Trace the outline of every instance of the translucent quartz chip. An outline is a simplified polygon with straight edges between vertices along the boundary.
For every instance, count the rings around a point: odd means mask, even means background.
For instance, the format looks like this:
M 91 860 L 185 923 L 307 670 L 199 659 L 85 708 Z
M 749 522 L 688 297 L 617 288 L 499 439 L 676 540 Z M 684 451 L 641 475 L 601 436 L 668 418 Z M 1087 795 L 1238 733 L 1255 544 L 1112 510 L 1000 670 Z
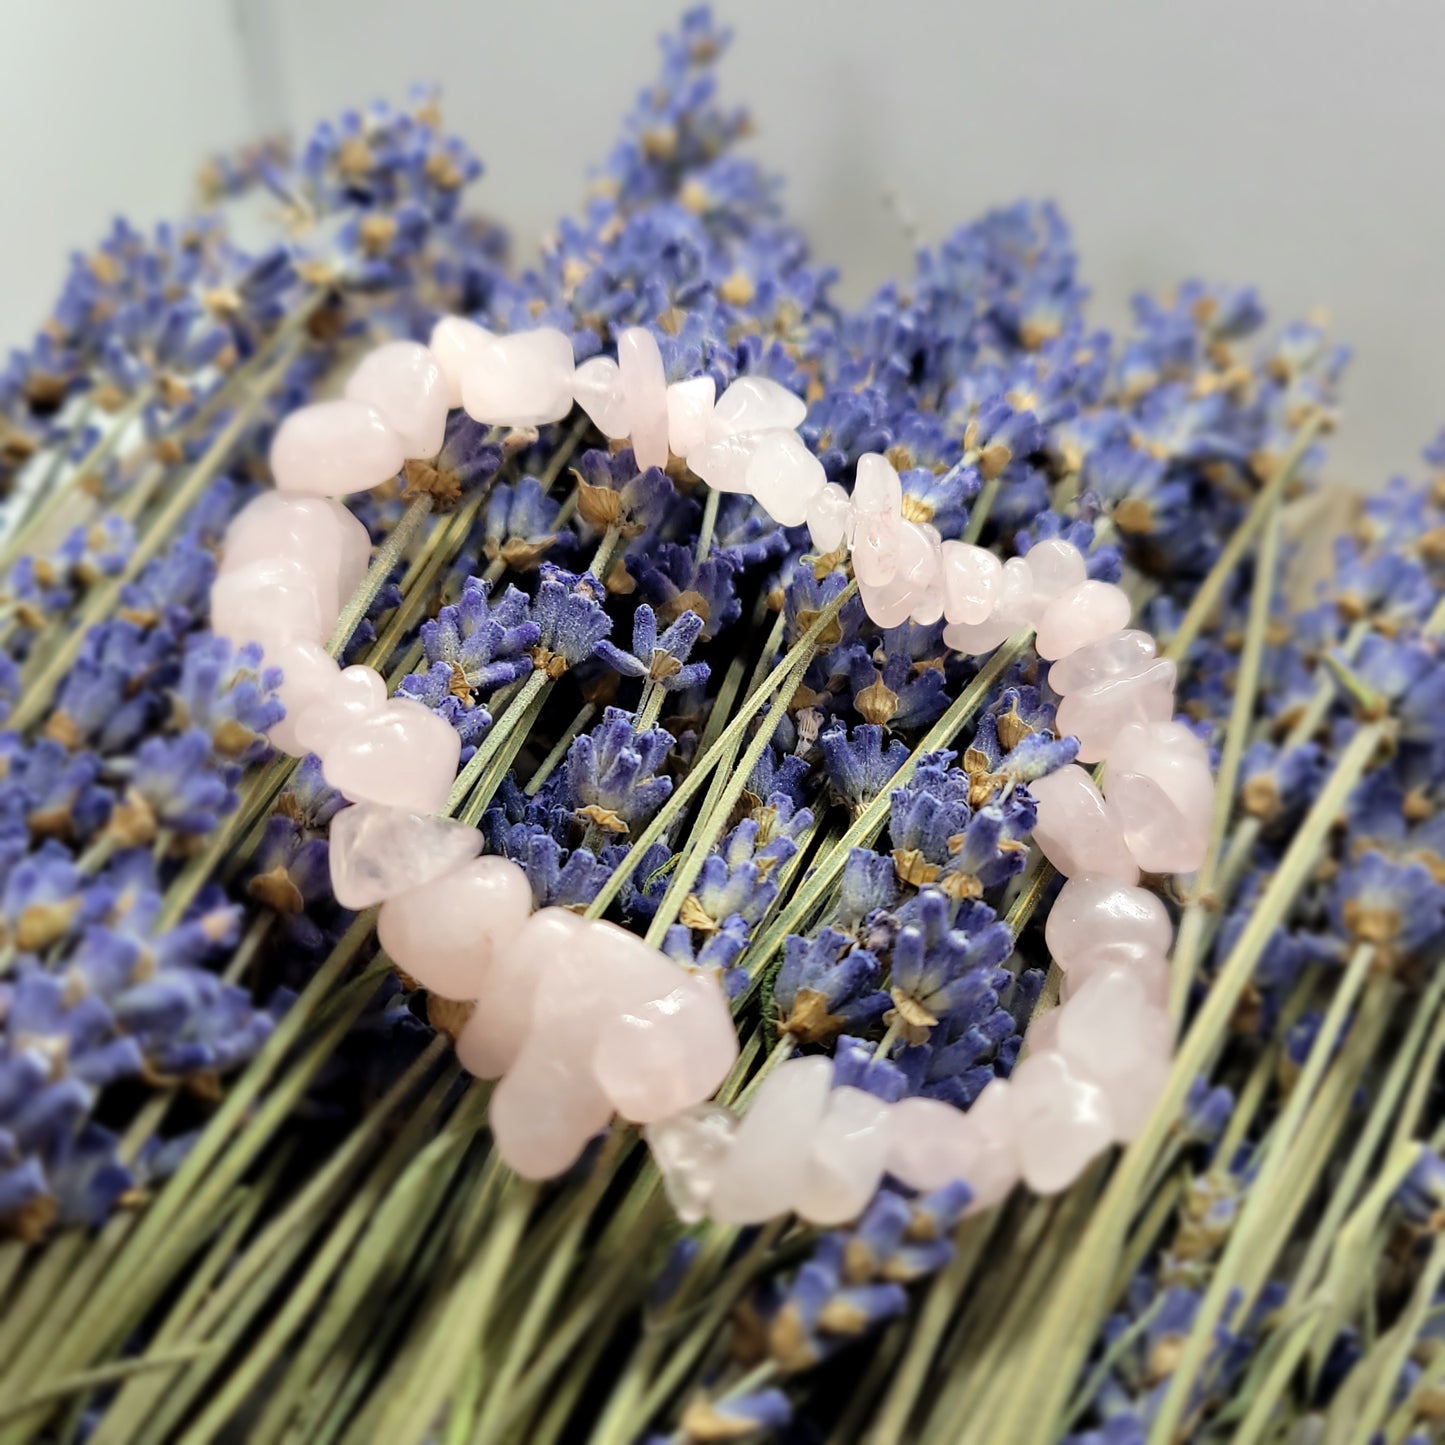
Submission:
M 1163 902 L 1150 891 L 1086 873 L 1069 877 L 1054 902 L 1045 923 L 1045 938 L 1052 957 L 1063 971 L 1068 972 L 1075 959 L 1101 946 L 1124 943 L 1135 944 L 1151 955 L 1165 956 L 1172 945 L 1172 924 Z
M 792 1208 L 804 1219 L 819 1227 L 830 1227 L 850 1221 L 862 1213 L 878 1189 L 889 1157 L 891 1138 L 888 1122 L 890 1104 L 865 1091 L 848 1085 L 832 1089 L 822 1117 L 812 1137 L 807 1169 Z
M 734 1136 L 733 1146 L 716 1177 L 711 1205 L 712 1218 L 725 1224 L 756 1224 L 788 1211 L 799 1196 L 806 1177 L 810 1155 L 804 1143 L 814 1137 L 827 1105 L 832 1079 L 832 1062 L 825 1057 L 791 1058 L 776 1068 L 760 1085 Z
M 1029 1021 L 1025 1034 L 1025 1046 L 1029 1052 L 1041 1052 L 1057 1049 L 1060 1012 L 1059 1007 L 1054 1007 L 1037 1014 Z
M 438 321 L 434 327 L 429 342 L 429 348 L 443 372 L 449 409 L 462 406 L 462 377 L 471 359 L 480 355 L 494 338 L 493 333 L 463 317 L 447 316 Z
M 544 960 L 569 951 L 584 956 L 589 929 L 585 920 L 566 909 L 552 907 L 533 913 L 513 939 L 496 950 L 490 968 L 484 972 L 475 996 L 475 1007 L 455 1044 L 459 1062 L 469 1073 L 485 1079 L 498 1078 L 514 1063 L 532 1029 L 534 997 Z
M 1032 575 L 1036 597 L 1045 604 L 1065 592 L 1074 589 L 1086 580 L 1087 572 L 1085 559 L 1079 549 L 1060 538 L 1048 538 L 1038 542 L 1029 549 L 1024 558 Z
M 332 602 L 334 590 L 303 562 L 283 557 L 222 569 L 211 586 L 211 631 L 238 646 L 257 642 L 269 654 L 292 642 L 322 642 L 335 624 L 337 614 Z
M 633 327 L 624 330 L 618 337 L 618 359 L 629 418 L 634 456 L 639 469 L 667 466 L 668 458 L 668 428 L 667 385 L 660 350 L 653 334 L 645 328 Z
M 1039 656 L 1046 660 L 1061 659 L 1126 627 L 1131 609 L 1127 595 L 1114 584 L 1088 580 L 1052 599 L 1044 609 L 1037 625 L 1035 644 Z
M 1056 713 L 1056 728 L 1061 735 L 1071 735 L 1079 739 L 1078 760 L 1087 763 L 1102 761 L 1120 730 L 1133 723 L 1166 722 L 1173 718 L 1176 665 L 1172 660 L 1160 659 L 1145 666 L 1138 674 L 1112 677 L 1079 689 L 1064 697 Z
M 1158 873 L 1188 873 L 1200 867 L 1207 849 L 1214 801 L 1214 785 L 1204 744 L 1182 724 L 1160 721 L 1121 728 L 1105 759 L 1105 780 L 1110 814 L 1116 819 L 1131 853 L 1141 868 Z
M 1127 628 L 1080 648 L 1068 656 L 1053 663 L 1048 672 L 1048 682 L 1054 691 L 1064 696 L 1117 677 L 1138 675 L 1155 658 L 1156 642 L 1147 632 Z
M 1130 884 L 1138 883 L 1139 868 L 1125 843 L 1123 832 L 1088 773 L 1076 764 L 1070 764 L 1027 785 L 1039 805 L 1032 839 L 1058 871 L 1066 877 L 1088 873 Z
M 283 676 L 276 694 L 286 710 L 285 716 L 268 730 L 268 739 L 281 751 L 293 757 L 304 757 L 310 749 L 301 744 L 297 731 L 297 719 L 309 704 L 326 693 L 334 685 L 340 670 L 338 664 L 318 643 L 298 640 L 265 654 L 263 666 L 280 668 Z
M 439 363 L 427 347 L 413 341 L 398 340 L 380 345 L 364 356 L 344 388 L 346 397 L 369 404 L 380 413 L 401 438 L 407 457 L 434 458 L 442 446 L 449 405 L 449 386 Z
M 980 623 L 950 623 L 943 629 L 943 640 L 948 647 L 962 655 L 973 656 L 992 652 L 1016 632 L 1020 630 L 1022 623 L 1006 616 L 994 616 Z
M 418 815 L 403 809 L 363 803 L 337 811 L 330 824 L 329 856 L 333 893 L 339 903 L 350 910 L 369 907 L 425 884 L 477 856 L 481 848 L 481 833 L 454 821 Z
M 292 495 L 268 489 L 252 500 L 230 521 L 223 538 L 221 571 L 233 571 L 253 563 L 283 558 L 300 563 L 316 578 L 325 607 L 339 611 L 364 579 L 371 557 L 371 539 L 365 527 L 344 505 L 329 497 Z
M 749 460 L 745 476 L 745 486 L 770 516 L 784 526 L 801 526 L 807 519 L 809 503 L 826 485 L 826 476 L 821 463 L 794 431 L 772 431 L 761 436 Z
M 663 1180 L 665 1192 L 679 1219 L 686 1224 L 697 1223 L 706 1216 L 715 1178 L 730 1150 L 738 1119 L 727 1109 L 704 1102 L 645 1127 L 644 1135 Z
M 484 339 L 473 339 L 465 359 L 461 380 L 461 403 L 470 417 L 485 425 L 519 428 L 537 426 L 565 418 L 572 405 L 574 366 L 572 340 L 557 328 L 544 327 L 503 336 L 484 335 Z
M 277 429 L 270 449 L 270 466 L 277 488 L 283 492 L 335 496 L 371 489 L 394 477 L 407 457 L 401 436 L 377 409 L 359 400 L 343 399 L 315 402 L 290 413 Z
M 488 1111 L 496 1149 L 506 1164 L 526 1179 L 555 1177 L 574 1164 L 590 1139 L 609 1122 L 614 1109 L 596 1079 L 591 1062 L 599 1021 L 612 1006 L 617 975 L 587 946 L 591 930 L 584 929 L 580 946 L 567 946 L 534 959 L 537 970 L 529 1028 L 519 1053 L 494 1090 Z
M 1024 1182 L 1038 1194 L 1058 1193 L 1078 1178 L 1090 1161 L 1114 1141 L 1115 1124 L 1103 1089 L 1083 1077 L 1058 1051 L 1030 1052 L 1015 1068 L 1009 1080 L 1016 1128 L 1015 1138 Z
M 666 390 L 669 450 L 677 456 L 684 457 L 705 443 L 714 408 L 716 393 L 715 381 L 709 376 L 702 376 L 668 384 Z
M 1098 945 L 1073 959 L 1061 979 L 1060 998 L 1065 1002 L 1072 998 L 1095 973 L 1122 966 L 1130 969 L 1139 977 L 1150 1004 L 1167 1009 L 1170 989 L 1170 968 L 1165 956 L 1137 943 L 1115 941 Z
M 618 363 L 610 357 L 594 356 L 576 367 L 573 378 L 573 396 L 577 403 L 602 433 L 610 439 L 619 440 L 628 437 L 630 429 L 630 414 Z
M 989 550 L 955 540 L 947 540 L 942 543 L 941 564 L 945 611 L 949 623 L 977 626 L 988 621 L 999 598 L 1003 567 L 999 558 Z
M 765 377 L 745 376 L 734 380 L 717 400 L 707 428 L 707 439 L 712 442 L 731 435 L 776 430 L 794 431 L 805 419 L 807 410 L 805 402 L 782 385 Z
M 893 1105 L 889 1115 L 890 1149 L 886 1170 L 906 1185 L 927 1192 L 961 1179 L 969 1185 L 973 1195 L 967 1213 L 979 1212 L 1003 1200 L 1019 1179 L 1020 1166 L 1013 1138 L 1015 1128 L 1009 1081 L 997 1078 L 985 1087 L 967 1112 L 943 1101 L 920 1097 L 904 1098 Z
M 378 938 L 383 948 L 400 968 L 432 992 L 448 999 L 474 1000 L 495 956 L 519 934 L 532 910 L 531 888 L 521 867 L 503 857 L 477 857 L 432 880 L 384 900 L 377 921 Z
M 899 531 L 896 563 L 889 581 L 877 586 L 868 584 L 860 574 L 860 595 L 870 618 L 882 628 L 896 627 L 909 620 L 915 611 L 923 609 L 930 601 L 941 597 L 940 547 L 934 530 L 911 522 L 901 522 Z
M 304 752 L 324 757 L 333 742 L 354 723 L 379 711 L 387 703 L 385 682 L 375 670 L 362 664 L 354 664 L 334 673 L 328 686 L 307 701 L 297 716 L 295 732 L 298 744 Z
M 1082 1075 L 1100 1084 L 1108 1080 L 1126 1079 L 1158 1057 L 1169 1057 L 1174 1037 L 1167 1012 L 1149 1001 L 1145 983 L 1135 970 L 1119 965 L 1096 972 L 1059 1010 L 1058 1049 Z
M 1116 1076 L 1101 1082 L 1113 1123 L 1115 1142 L 1123 1144 L 1131 1141 L 1139 1134 L 1150 1117 L 1168 1081 L 1172 1068 L 1171 1053 L 1166 1049 L 1146 1057 L 1128 1076 Z
M 812 544 L 817 552 L 825 555 L 836 551 L 846 543 L 851 545 L 854 519 L 851 501 L 846 490 L 837 483 L 828 482 L 810 501 L 806 518 Z
M 393 698 L 377 711 L 354 722 L 325 745 L 322 769 L 327 782 L 351 800 L 373 802 L 421 813 L 434 813 L 444 806 L 455 779 L 460 752 L 460 738 L 451 725 L 418 702 L 407 698 Z
M 861 584 L 879 588 L 891 581 L 899 565 L 902 540 L 901 483 L 896 471 L 881 454 L 866 453 L 857 462 L 852 500 L 855 520 L 853 559 L 855 574 Z
M 747 433 L 729 436 L 705 443 L 689 452 L 686 459 L 690 470 L 715 490 L 744 494 L 747 490 L 747 470 L 754 452 L 761 438 L 755 434 Z

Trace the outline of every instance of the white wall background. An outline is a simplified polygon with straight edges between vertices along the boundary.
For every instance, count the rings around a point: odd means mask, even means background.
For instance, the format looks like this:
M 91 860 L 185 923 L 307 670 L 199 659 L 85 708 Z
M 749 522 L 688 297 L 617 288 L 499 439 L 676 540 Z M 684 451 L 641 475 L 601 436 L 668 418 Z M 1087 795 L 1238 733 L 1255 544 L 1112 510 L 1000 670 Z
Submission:
M 1023 195 L 1054 196 L 1072 221 L 1101 322 L 1118 323 L 1131 293 L 1193 275 L 1258 285 L 1279 320 L 1323 307 L 1356 352 L 1335 471 L 1361 487 L 1409 466 L 1445 418 L 1445 194 L 1439 182 L 1445 121 L 1445 6 L 1434 0 L 989 0 L 888 0 L 715 0 L 738 36 L 721 72 L 727 93 L 751 106 L 759 127 L 754 149 L 789 178 L 789 203 L 822 254 L 843 267 L 851 296 L 908 267 L 911 249 L 886 194 L 891 192 L 927 240 L 988 207 Z M 521 247 L 576 202 L 585 168 L 604 154 L 620 114 L 655 68 L 654 38 L 680 8 L 654 0 L 205 0 L 0 0 L 9 65 L 0 96 L 1 342 L 20 341 L 45 313 L 68 250 L 93 240 L 117 211 L 144 222 L 181 209 L 202 155 L 279 125 L 303 130 L 318 117 L 377 95 L 400 97 L 411 80 L 441 80 L 447 123 L 465 133 L 488 165 L 475 200 L 511 226 Z

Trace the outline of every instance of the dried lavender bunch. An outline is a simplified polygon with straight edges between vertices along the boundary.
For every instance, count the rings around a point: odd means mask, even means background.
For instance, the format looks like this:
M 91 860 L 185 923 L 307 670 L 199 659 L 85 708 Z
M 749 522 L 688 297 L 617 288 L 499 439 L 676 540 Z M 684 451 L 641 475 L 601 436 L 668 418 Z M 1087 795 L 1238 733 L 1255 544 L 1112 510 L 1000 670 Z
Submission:
M 1090 329 L 1066 227 L 1046 206 L 995 212 L 920 256 L 916 276 L 848 313 L 778 205 L 776 181 L 738 153 L 746 118 L 716 102 L 709 68 L 727 38 L 699 11 L 685 18 L 578 217 L 564 222 L 531 269 L 511 270 L 498 229 L 460 206 L 477 166 L 424 97 L 325 126 L 293 157 L 267 146 L 209 168 L 212 196 L 278 195 L 293 226 L 271 251 L 244 255 L 217 217 L 149 240 L 118 231 L 100 265 L 78 264 L 53 328 L 6 373 L 3 440 L 18 475 L 9 578 L 4 913 L 8 943 L 0 1210 L 25 1239 L 2 1256 L 16 1439 L 62 1424 L 107 1439 L 211 1438 L 244 1417 L 254 1438 L 469 1438 L 730 1439 L 818 1423 L 839 1438 L 974 1439 L 1043 1388 L 1059 1396 L 1001 1438 L 1055 1438 L 1069 1430 L 1224 1429 L 1231 1399 L 1268 1400 L 1282 1335 L 1267 1320 L 1280 1252 L 1315 1251 L 1300 1201 L 1272 1256 L 1258 1242 L 1282 1184 L 1362 1179 L 1336 1113 L 1290 1122 L 1291 1101 L 1339 1089 L 1335 1056 L 1384 1064 L 1398 1020 L 1349 1009 L 1371 968 L 1419 999 L 1439 921 L 1428 866 L 1435 558 L 1402 491 L 1340 561 L 1332 607 L 1275 612 L 1281 501 L 1315 476 L 1342 358 L 1309 326 L 1267 337 L 1255 295 L 1193 283 L 1140 306 L 1123 340 Z M 482 1088 L 466 1088 L 445 1055 L 457 1010 L 426 999 L 377 955 L 370 925 L 329 898 L 325 827 L 339 803 L 314 765 L 265 761 L 274 680 L 206 634 L 202 612 L 219 528 L 257 483 L 275 420 L 329 383 L 362 339 L 423 334 L 443 311 L 570 330 L 580 360 L 629 323 L 657 329 L 669 376 L 767 374 L 807 394 L 806 438 L 836 479 L 878 449 L 902 472 L 906 515 L 1013 553 L 1060 534 L 1086 550 L 1094 576 L 1126 579 L 1175 656 L 1243 815 L 1224 817 L 1208 877 L 1183 897 L 1177 1012 L 1193 1022 L 1175 1083 L 1178 1121 L 1132 1148 L 1100 1201 L 1101 1170 L 1063 1197 L 968 1219 L 963 1185 L 920 1199 L 888 1187 L 851 1231 L 679 1229 L 629 1134 L 616 1131 L 567 1179 L 540 1194 L 505 1177 L 486 1147 Z M 360 504 L 380 556 L 345 645 L 448 721 L 464 743 L 459 810 L 527 871 L 537 902 L 609 913 L 679 958 L 724 970 L 745 1044 L 731 1099 L 793 1049 L 830 1052 L 838 1075 L 890 1098 L 919 1091 L 963 1105 L 1015 1059 L 1023 1026 L 1050 984 L 1034 914 L 1052 881 L 1026 854 L 1031 781 L 1073 758 L 1042 675 L 1025 657 L 953 658 L 933 626 L 877 631 L 851 596 L 847 569 L 737 495 L 723 498 L 567 426 L 498 437 L 454 416 L 441 457 Z M 1430 1154 L 1416 1151 L 1392 1187 L 1417 1228 L 1438 1197 Z M 1051 1279 L 1085 1228 L 1122 1280 Z M 1306 868 L 1346 795 L 1350 821 L 1327 877 Z M 1175 1341 L 1144 1402 L 1127 1349 Z M 1435 1101 L 1420 1092 L 1379 1106 L 1402 1141 Z M 79 1372 L 136 1353 L 148 1372 L 117 1388 Z M 1177 1171 L 1187 1172 L 1184 1241 L 1161 1242 Z M 1023 1344 L 1068 1325 L 1065 1370 Z M 1214 1257 L 1237 1217 L 1257 1221 L 1235 1256 Z M 1397 792 L 1371 766 L 1388 731 Z M 1329 1400 L 1361 1388 L 1336 1358 Z M 79 530 L 56 527 L 94 494 Z

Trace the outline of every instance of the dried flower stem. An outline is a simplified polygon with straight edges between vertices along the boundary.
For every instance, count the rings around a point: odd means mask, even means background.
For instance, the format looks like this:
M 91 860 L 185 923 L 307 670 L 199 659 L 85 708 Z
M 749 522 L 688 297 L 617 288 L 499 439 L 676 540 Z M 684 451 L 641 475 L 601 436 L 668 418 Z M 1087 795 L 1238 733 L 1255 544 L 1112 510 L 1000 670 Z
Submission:
M 405 549 L 432 511 L 432 496 L 428 493 L 422 493 L 413 499 L 384 541 L 377 547 L 365 577 L 340 614 L 327 646 L 327 652 L 334 658 L 340 658 L 359 622 L 363 619 L 400 560 Z

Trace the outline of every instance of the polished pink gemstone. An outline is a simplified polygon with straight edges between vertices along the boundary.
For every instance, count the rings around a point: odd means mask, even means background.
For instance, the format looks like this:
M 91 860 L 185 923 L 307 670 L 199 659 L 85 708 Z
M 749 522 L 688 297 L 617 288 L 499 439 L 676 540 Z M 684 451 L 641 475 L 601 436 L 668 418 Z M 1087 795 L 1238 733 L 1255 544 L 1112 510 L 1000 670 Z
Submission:
M 1009 1081 L 997 1078 L 985 1087 L 967 1112 L 943 1101 L 921 1097 L 904 1098 L 893 1105 L 889 1115 L 890 1149 L 886 1170 L 911 1188 L 928 1193 L 958 1179 L 968 1184 L 973 1196 L 967 1211 L 970 1215 L 991 1207 L 1006 1197 L 1019 1179 L 1019 1163 L 1012 1137 L 1014 1129 Z
M 1131 609 L 1127 595 L 1114 584 L 1089 580 L 1055 597 L 1044 609 L 1038 623 L 1035 644 L 1039 656 L 1046 660 L 1063 658 L 1126 627 Z
M 1133 723 L 1164 722 L 1173 718 L 1176 664 L 1171 660 L 1159 659 L 1132 676 L 1118 676 L 1091 684 L 1065 696 L 1057 709 L 1056 728 L 1061 735 L 1073 735 L 1080 741 L 1078 760 L 1087 763 L 1102 761 L 1120 730 Z
M 310 749 L 301 744 L 297 731 L 297 719 L 312 701 L 324 695 L 334 684 L 339 672 L 338 664 L 318 643 L 299 640 L 265 654 L 264 666 L 281 668 L 282 679 L 276 693 L 286 710 L 285 716 L 268 730 L 268 739 L 281 751 L 293 757 L 303 757 Z
M 1149 1001 L 1146 984 L 1135 969 L 1118 965 L 1095 973 L 1058 1010 L 1057 1048 L 1083 1076 L 1096 1082 L 1127 1077 L 1156 1057 L 1170 1055 L 1174 1035 L 1167 1012 Z
M 901 483 L 896 471 L 882 454 L 868 453 L 860 457 L 856 466 L 852 502 L 855 520 L 853 559 L 855 574 L 860 583 L 877 588 L 890 582 L 898 569 L 902 544 Z
M 668 1199 L 682 1224 L 693 1224 L 705 1219 L 716 1177 L 731 1149 L 737 1125 L 736 1116 L 721 1106 L 702 1103 L 646 1126 L 643 1134 L 663 1180 Z
M 1120 677 L 1138 675 L 1154 660 L 1157 645 L 1151 634 L 1135 629 L 1125 629 L 1087 645 L 1053 663 L 1048 671 L 1048 682 L 1055 692 L 1065 695 Z
M 1035 594 L 1042 606 L 1065 592 L 1073 589 L 1086 580 L 1087 572 L 1085 558 L 1078 548 L 1061 538 L 1048 538 L 1035 543 L 1025 555 L 1034 585 Z
M 733 1145 L 715 1180 L 711 1204 L 712 1218 L 724 1224 L 757 1224 L 791 1210 L 803 1189 L 811 1157 L 807 1144 L 815 1135 L 828 1104 L 832 1078 L 832 1061 L 822 1057 L 791 1058 L 773 1070 L 758 1088 L 734 1135 Z
M 334 674 L 328 687 L 309 699 L 297 715 L 295 732 L 298 745 L 306 752 L 324 757 L 333 742 L 356 722 L 380 711 L 387 701 L 385 682 L 375 670 L 362 664 L 354 664 Z
M 668 425 L 667 384 L 660 349 L 652 332 L 642 327 L 630 327 L 620 333 L 617 344 L 621 380 L 627 400 L 634 456 L 639 469 L 667 466 L 668 458 Z
M 1047 1195 L 1060 1192 L 1077 1179 L 1090 1162 L 1113 1142 L 1115 1126 L 1105 1094 L 1099 1086 L 1087 1080 L 1057 1051 L 1031 1052 L 1019 1062 L 1010 1078 L 1013 1112 L 1017 1130 L 1015 1137 L 1024 1182 L 1037 1193 Z
M 1129 850 L 1118 822 L 1105 807 L 1105 800 L 1084 768 L 1072 763 L 1027 784 L 1038 805 L 1033 840 L 1056 869 L 1066 877 L 1087 872 L 1131 884 L 1137 883 L 1140 870 Z
M 687 465 L 694 474 L 716 490 L 735 493 L 746 493 L 748 467 L 760 438 L 753 432 L 726 436 L 704 444 L 687 453 Z
M 371 539 L 364 526 L 344 505 L 329 497 L 295 495 L 269 490 L 257 496 L 237 513 L 227 528 L 222 545 L 222 569 L 230 572 L 253 563 L 283 558 L 299 562 L 316 577 L 323 590 L 323 602 L 339 611 L 363 579 L 371 556 Z
M 1165 956 L 1137 943 L 1117 941 L 1098 945 L 1075 957 L 1063 973 L 1060 995 L 1065 1002 L 1072 998 L 1095 973 L 1122 966 L 1133 970 L 1141 980 L 1150 1003 L 1161 1008 L 1168 1008 L 1170 991 L 1170 966 Z
M 941 567 L 946 617 L 951 624 L 979 625 L 988 621 L 999 598 L 1003 567 L 999 558 L 990 550 L 955 540 L 945 540 L 941 549 Z
M 1031 1053 L 1056 1049 L 1058 1045 L 1058 1031 L 1060 1010 L 1057 1006 L 1034 1015 L 1028 1024 L 1025 1036 L 1025 1048 Z
M 439 812 L 445 805 L 455 779 L 460 752 L 460 738 L 450 724 L 413 699 L 401 697 L 391 699 L 381 709 L 351 724 L 323 748 L 323 773 L 328 783 L 353 801 L 371 801 L 423 814 Z
M 238 646 L 257 642 L 270 653 L 296 641 L 324 642 L 335 622 L 334 589 L 303 562 L 281 557 L 234 567 L 224 567 L 213 582 L 210 597 L 211 631 Z
M 1113 1123 L 1115 1142 L 1125 1144 L 1136 1138 L 1151 1116 L 1172 1072 L 1173 1060 L 1168 1049 L 1146 1056 L 1128 1075 L 1118 1075 L 1101 1082 Z
M 806 418 L 806 403 L 785 387 L 765 377 L 743 376 L 733 381 L 718 398 L 709 421 L 707 435 L 709 442 L 731 435 L 779 430 L 796 430 Z
M 852 504 L 848 492 L 837 483 L 829 482 L 810 500 L 807 519 L 812 546 L 820 554 L 832 553 L 846 544 L 851 545 L 854 523 Z
M 270 450 L 270 465 L 277 489 L 287 493 L 335 496 L 371 489 L 395 477 L 407 456 L 401 437 L 376 408 L 357 400 L 339 399 L 312 403 L 290 413 L 276 431 Z
M 1173 934 L 1170 918 L 1162 900 L 1147 890 L 1087 873 L 1069 877 L 1052 905 L 1045 923 L 1045 938 L 1052 957 L 1062 970 L 1069 971 L 1074 959 L 1098 947 L 1116 943 L 1136 944 L 1151 954 L 1163 956 L 1171 949 Z
M 1154 873 L 1190 873 L 1202 864 L 1208 847 L 1214 807 L 1214 783 L 1205 746 L 1187 727 L 1175 722 L 1159 721 L 1125 727 L 1117 734 L 1105 761 L 1105 783 L 1109 812 L 1117 822 L 1130 851 L 1140 867 Z
M 896 566 L 890 580 L 880 586 L 871 585 L 859 575 L 860 593 L 866 611 L 871 619 L 881 627 L 894 628 L 910 620 L 914 612 L 925 608 L 941 591 L 939 543 L 933 529 L 910 522 L 902 522 L 899 531 Z
M 356 909 L 370 907 L 432 881 L 475 857 L 482 846 L 479 831 L 447 819 L 416 815 L 405 810 L 365 803 L 339 810 L 330 822 L 329 859 L 333 895 L 345 908 Z
M 431 334 L 429 348 L 442 370 L 449 409 L 462 406 L 462 377 L 470 362 L 483 354 L 494 339 L 493 333 L 463 317 L 447 316 L 437 322 Z
M 1002 615 L 991 617 L 983 622 L 974 624 L 956 622 L 948 624 L 943 631 L 943 641 L 948 647 L 965 656 L 976 656 L 991 652 L 1016 633 L 1023 625 L 1016 620 Z
M 794 431 L 776 430 L 761 435 L 750 459 L 745 476 L 746 489 L 772 518 L 784 526 L 800 526 L 806 521 L 810 502 L 826 486 L 826 476 L 821 463 Z
M 345 388 L 345 397 L 372 405 L 400 436 L 407 456 L 420 459 L 436 457 L 442 446 L 449 405 L 449 387 L 440 365 L 428 348 L 414 341 L 399 340 L 383 344 L 367 354 L 355 369 Z
M 573 397 L 596 427 L 611 440 L 625 439 L 630 433 L 630 413 L 618 363 L 608 356 L 595 356 L 576 366 L 573 378 Z
M 669 384 L 666 389 L 669 450 L 676 456 L 683 457 L 705 444 L 714 407 L 716 392 L 714 380 L 709 376 L 701 376 Z
M 467 354 L 461 381 L 461 402 L 470 417 L 484 425 L 514 428 L 533 427 L 563 419 L 572 408 L 574 369 L 573 349 L 570 337 L 554 327 L 543 327 L 501 336 L 488 336 L 471 341 L 475 348 Z
M 811 1138 L 808 1168 L 792 1206 L 801 1218 L 818 1227 L 833 1227 L 857 1218 L 870 1203 L 881 1182 L 890 1151 L 889 1104 L 870 1093 L 849 1085 L 832 1089 L 824 1113 Z
M 485 1079 L 498 1078 L 515 1062 L 532 1030 L 534 1002 L 544 960 L 566 953 L 587 957 L 588 922 L 568 910 L 553 907 L 537 911 L 526 920 L 520 932 L 494 952 L 490 968 L 483 972 L 473 1011 L 456 1042 L 459 1063 L 471 1074 Z
M 525 874 L 517 864 L 500 857 L 479 857 L 421 886 L 391 897 L 382 904 L 377 922 L 378 940 L 397 966 L 433 993 L 449 999 L 475 999 L 495 955 L 518 935 L 531 912 L 532 894 Z

